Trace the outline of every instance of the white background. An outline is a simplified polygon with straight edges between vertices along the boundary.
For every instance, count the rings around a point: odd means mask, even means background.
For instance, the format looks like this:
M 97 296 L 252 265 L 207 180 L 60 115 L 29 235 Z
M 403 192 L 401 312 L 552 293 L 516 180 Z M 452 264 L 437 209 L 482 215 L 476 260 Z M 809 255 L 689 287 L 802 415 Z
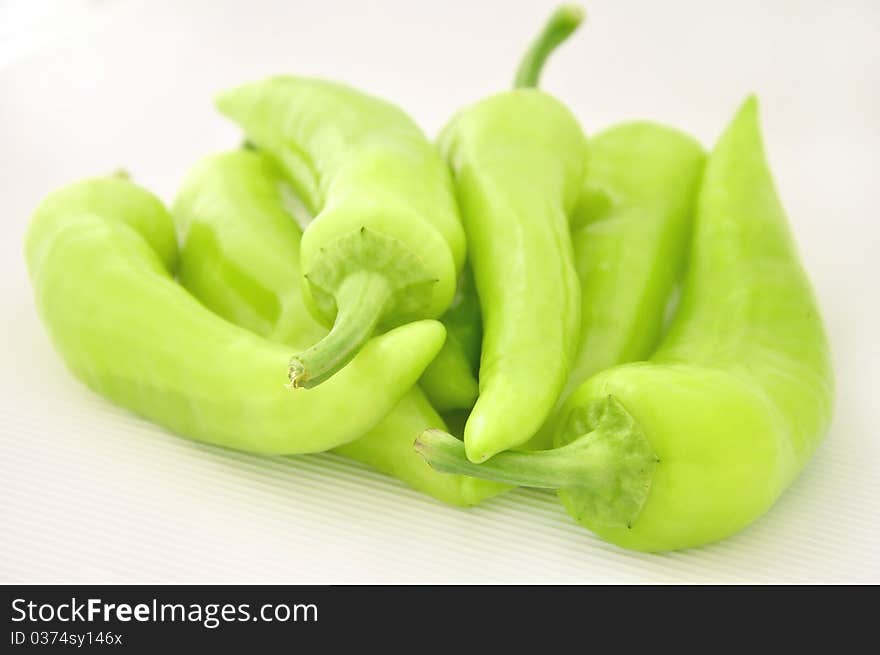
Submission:
M 457 108 L 508 85 L 519 55 L 555 3 L 500 0 L 459 2 L 148 2 L 107 0 L 100 2 L 0 2 L 0 282 L 3 310 L 0 328 L 0 582 L 651 582 L 880 581 L 880 414 L 878 408 L 880 309 L 878 181 L 880 136 L 880 2 L 833 2 L 589 1 L 589 23 L 550 62 L 543 85 L 572 106 L 589 133 L 624 119 L 647 117 L 688 129 L 710 146 L 747 92 L 759 93 L 771 163 L 831 333 L 839 393 L 832 430 L 799 480 L 765 518 L 726 542 L 687 552 L 658 555 L 631 554 L 600 542 L 571 521 L 550 495 L 520 490 L 468 511 L 449 508 L 337 456 L 261 459 L 187 442 L 128 415 L 85 390 L 63 369 L 35 315 L 21 254 L 23 231 L 33 207 L 48 190 L 77 178 L 123 167 L 168 200 L 185 169 L 200 155 L 237 144 L 239 136 L 211 107 L 212 93 L 239 82 L 281 71 L 332 77 L 395 100 L 433 134 Z

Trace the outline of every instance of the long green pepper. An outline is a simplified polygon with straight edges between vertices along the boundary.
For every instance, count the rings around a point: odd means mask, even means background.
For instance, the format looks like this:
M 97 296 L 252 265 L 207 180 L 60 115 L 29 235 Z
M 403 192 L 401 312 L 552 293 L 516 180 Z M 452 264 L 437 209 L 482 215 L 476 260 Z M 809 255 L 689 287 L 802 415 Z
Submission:
M 535 433 L 550 413 L 566 380 L 577 345 L 580 299 L 569 231 L 569 219 L 580 190 L 584 172 L 586 141 L 577 119 L 557 99 L 536 89 L 517 89 L 492 96 L 458 113 L 444 130 L 439 143 L 454 173 L 484 324 L 484 331 L 479 376 L 480 394 L 464 429 L 464 442 L 468 458 L 478 463 L 505 449 L 522 444 Z
M 77 182 L 52 193 L 37 207 L 26 234 L 26 258 L 39 312 L 54 344 L 73 374 L 102 396 L 180 434 L 222 446 L 260 453 L 296 454 L 322 451 L 358 438 L 382 419 L 416 381 L 443 343 L 444 329 L 435 321 L 414 322 L 371 341 L 347 367 L 323 387 L 295 395 L 285 387 L 288 349 L 218 318 L 183 289 L 170 275 L 178 254 L 172 221 L 159 199 L 123 178 L 101 178 Z
M 573 254 L 581 293 L 581 325 L 579 344 L 568 379 L 550 415 L 536 435 L 524 446 L 528 449 L 548 449 L 558 428 L 559 409 L 573 390 L 597 372 L 615 365 L 647 358 L 656 346 L 672 291 L 679 280 L 690 231 L 693 205 L 705 158 L 702 146 L 684 133 L 653 123 L 644 121 L 620 124 L 589 139 L 589 168 L 571 222 Z M 584 15 L 578 6 L 565 5 L 554 11 L 542 32 L 523 57 L 513 83 L 518 87 L 537 87 L 544 64 L 551 52 L 576 30 Z
M 563 403 L 574 390 L 593 375 L 611 366 L 649 358 L 658 344 L 672 294 L 680 280 L 690 238 L 694 205 L 705 161 L 704 148 L 692 138 L 680 131 L 650 122 L 623 123 L 598 134 L 590 140 L 590 168 L 572 222 L 572 238 L 576 268 L 581 287 L 581 323 L 580 344 L 567 381 L 554 411 L 527 447 L 534 449 L 551 448 Z
M 186 175 L 171 212 L 181 240 L 180 282 L 209 308 L 227 320 L 295 349 L 327 333 L 305 309 L 300 291 L 298 259 L 301 231 L 285 208 L 285 183 L 282 172 L 263 154 L 250 151 L 233 151 L 203 158 Z M 455 505 L 471 505 L 505 490 L 508 486 L 476 478 L 440 473 L 430 468 L 412 448 L 412 441 L 426 428 L 446 429 L 446 425 L 417 387 L 409 390 L 380 423 L 355 441 L 335 448 L 335 452 L 365 463 L 440 500 Z M 338 418 L 328 415 L 331 423 Z
M 435 149 L 414 122 L 400 108 L 346 86 L 322 80 L 293 77 L 274 77 L 225 92 L 216 99 L 219 109 L 242 127 L 251 143 L 278 161 L 300 199 L 314 216 L 301 241 L 301 261 L 305 299 L 314 316 L 333 329 L 317 343 L 290 359 L 291 384 L 307 388 L 324 382 L 350 360 L 373 333 L 417 319 L 439 317 L 451 303 L 465 255 L 465 241 L 449 173 Z
M 650 361 L 610 368 L 591 378 L 570 396 L 563 409 L 563 426 L 556 436 L 557 449 L 532 453 L 506 452 L 479 466 L 469 463 L 458 440 L 435 431 L 426 432 L 416 446 L 438 469 L 476 475 L 511 483 L 556 488 L 570 515 L 603 538 L 631 549 L 654 551 L 684 548 L 714 541 L 734 533 L 764 513 L 798 474 L 828 426 L 833 402 L 833 381 L 827 340 L 809 282 L 804 274 L 765 158 L 758 120 L 757 100 L 746 101 L 711 153 L 700 192 L 688 273 L 682 301 L 669 333 Z

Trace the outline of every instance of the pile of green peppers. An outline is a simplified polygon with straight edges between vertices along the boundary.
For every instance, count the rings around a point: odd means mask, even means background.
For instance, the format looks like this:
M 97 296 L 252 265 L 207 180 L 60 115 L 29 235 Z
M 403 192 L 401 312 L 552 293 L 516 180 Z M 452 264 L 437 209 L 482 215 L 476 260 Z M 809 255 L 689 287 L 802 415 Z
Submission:
M 755 98 L 745 100 L 710 152 L 686 133 L 648 121 L 621 124 L 586 138 L 579 121 L 559 99 L 536 88 L 544 61 L 582 22 L 577 6 L 557 9 L 524 57 L 513 87 L 458 111 L 433 143 L 399 107 L 342 84 L 287 75 L 250 83 L 219 94 L 216 106 L 242 129 L 245 146 L 205 157 L 188 171 L 170 208 L 122 175 L 87 179 L 53 192 L 36 209 L 26 237 L 26 257 L 39 313 L 69 370 L 97 393 L 185 437 L 250 452 L 291 455 L 331 450 L 374 467 L 448 504 L 470 506 L 518 485 L 556 490 L 568 513 L 597 535 L 623 547 L 647 551 L 681 549 L 718 540 L 739 530 L 766 511 L 805 465 L 831 418 L 833 387 L 828 344 L 811 287 L 801 265 L 765 158 Z

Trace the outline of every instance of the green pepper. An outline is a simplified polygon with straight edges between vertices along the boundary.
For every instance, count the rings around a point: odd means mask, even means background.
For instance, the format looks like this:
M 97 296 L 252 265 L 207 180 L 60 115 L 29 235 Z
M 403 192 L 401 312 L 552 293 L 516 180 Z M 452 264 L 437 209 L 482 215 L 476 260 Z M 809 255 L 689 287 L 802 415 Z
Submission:
M 453 170 L 484 326 L 479 378 L 479 396 L 464 429 L 464 442 L 468 458 L 478 463 L 500 451 L 526 442 L 545 421 L 565 383 L 576 348 L 580 323 L 580 295 L 569 230 L 569 219 L 578 197 L 584 173 L 586 141 L 578 121 L 562 103 L 537 89 L 515 89 L 488 98 L 458 113 L 441 134 L 440 144 Z M 567 16 L 579 22 L 581 15 Z
M 320 451 L 354 440 L 380 421 L 410 388 L 440 348 L 445 334 L 439 322 L 425 321 L 404 326 L 371 341 L 348 366 L 322 388 L 295 394 L 285 388 L 289 350 L 218 318 L 183 289 L 170 275 L 178 253 L 172 220 L 159 200 L 125 179 L 103 178 L 74 183 L 51 194 L 37 207 L 26 236 L 26 258 L 39 312 L 55 346 L 74 375 L 99 394 L 182 435 L 223 446 L 260 453 L 304 453 Z
M 298 255 L 302 232 L 286 209 L 288 193 L 282 172 L 268 157 L 259 152 L 239 150 L 210 156 L 199 161 L 186 175 L 171 211 L 182 243 L 179 271 L 181 283 L 211 310 L 230 321 L 256 333 L 295 348 L 325 334 L 327 330 L 315 321 L 306 309 L 300 293 Z M 369 465 L 449 504 L 472 505 L 507 488 L 497 483 L 434 471 L 411 449 L 414 438 L 426 428 L 447 429 L 443 421 L 417 387 L 410 390 L 380 423 L 355 441 L 336 448 L 336 452 Z M 339 417 L 329 413 L 325 419 L 331 426 Z M 324 385 L 313 391 L 323 391 Z
M 291 359 L 290 376 L 293 385 L 307 388 L 325 381 L 351 359 L 373 333 L 417 319 L 439 317 L 451 303 L 456 288 L 456 275 L 464 263 L 465 243 L 449 172 L 436 150 L 415 123 L 397 107 L 343 85 L 317 79 L 275 77 L 222 93 L 217 100 L 219 109 L 243 128 L 250 142 L 280 163 L 298 196 L 314 216 L 301 241 L 301 265 L 304 276 L 303 291 L 311 312 L 332 330 L 317 343 Z
M 665 339 L 650 361 L 610 368 L 589 379 L 566 400 L 555 449 L 530 453 L 506 452 L 479 466 L 469 462 L 456 438 L 434 431 L 423 434 L 416 446 L 437 468 L 513 483 L 556 488 L 570 515 L 603 538 L 627 548 L 650 551 L 686 548 L 718 540 L 743 528 L 766 511 L 803 468 L 829 423 L 833 401 L 833 379 L 827 340 L 810 284 L 801 266 L 764 154 L 756 98 L 746 100 L 710 155 L 699 194 L 688 272 L 680 307 Z
M 682 273 L 691 230 L 693 208 L 705 160 L 703 147 L 689 135 L 651 122 L 633 122 L 612 127 L 590 139 L 590 168 L 572 222 L 572 240 L 581 293 L 581 322 L 580 344 L 566 384 L 549 419 L 527 446 L 533 449 L 548 448 L 558 427 L 559 411 L 569 395 L 593 374 L 617 364 L 646 359 L 657 347 L 670 299 Z
M 558 426 L 559 411 L 565 399 L 590 376 L 610 366 L 647 358 L 657 345 L 669 301 L 679 279 L 690 232 L 693 204 L 706 156 L 698 141 L 679 131 L 644 120 L 618 125 L 590 138 L 589 167 L 571 223 L 574 258 L 581 291 L 581 327 L 579 345 L 565 386 L 546 422 L 525 447 L 529 449 L 549 449 Z M 584 16 L 578 6 L 562 6 L 553 13 L 544 29 L 526 53 L 518 69 L 514 84 L 519 87 L 537 87 L 544 63 L 551 52 L 574 31 Z

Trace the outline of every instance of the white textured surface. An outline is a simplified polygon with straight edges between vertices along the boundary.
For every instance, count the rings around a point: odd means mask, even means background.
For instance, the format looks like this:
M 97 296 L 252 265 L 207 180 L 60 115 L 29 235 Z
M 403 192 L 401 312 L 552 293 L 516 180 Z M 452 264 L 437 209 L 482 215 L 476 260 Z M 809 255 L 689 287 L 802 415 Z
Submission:
M 30 212 L 43 194 L 66 181 L 125 165 L 142 182 L 169 198 L 184 169 L 199 155 L 236 143 L 237 135 L 211 108 L 210 94 L 226 85 L 275 72 L 291 71 L 340 78 L 399 102 L 433 132 L 458 107 L 507 84 L 519 53 L 553 2 L 191 2 L 105 2 L 13 3 L 0 4 L 0 198 L 2 202 L 0 358 L 0 582 L 659 582 L 880 581 L 880 461 L 878 259 L 880 232 L 877 172 L 880 168 L 880 6 L 875 2 L 589 2 L 590 23 L 552 60 L 544 85 L 569 103 L 590 131 L 633 117 L 649 117 L 685 127 L 710 144 L 747 91 L 760 93 L 770 158 L 831 332 L 838 382 L 838 401 L 832 431 L 803 475 L 767 516 L 733 539 L 702 549 L 658 556 L 633 554 L 602 543 L 572 523 L 550 494 L 520 490 L 469 511 L 448 508 L 336 456 L 268 460 L 189 443 L 128 415 L 80 387 L 62 367 L 35 316 L 21 255 L 22 235 Z

